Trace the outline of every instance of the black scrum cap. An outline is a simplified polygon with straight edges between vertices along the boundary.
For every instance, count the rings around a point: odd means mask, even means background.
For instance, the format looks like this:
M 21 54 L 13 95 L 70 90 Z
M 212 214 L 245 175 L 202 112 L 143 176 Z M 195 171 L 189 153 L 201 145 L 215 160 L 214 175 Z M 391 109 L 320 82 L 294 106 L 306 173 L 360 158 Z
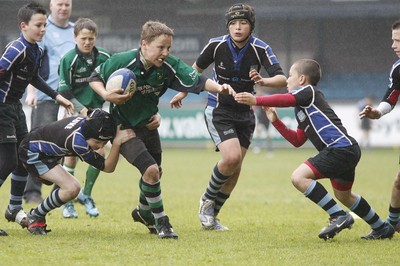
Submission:
M 96 109 L 88 111 L 88 118 L 82 123 L 81 128 L 82 135 L 87 139 L 92 138 L 105 141 L 111 140 L 115 137 L 116 129 L 116 125 L 115 121 L 111 115 L 105 111 L 101 109 Z
M 251 6 L 240 3 L 231 6 L 225 14 L 225 19 L 227 28 L 230 22 L 231 21 L 237 19 L 243 19 L 248 20 L 251 26 L 251 30 L 253 31 L 255 26 L 255 12 L 253 8 Z

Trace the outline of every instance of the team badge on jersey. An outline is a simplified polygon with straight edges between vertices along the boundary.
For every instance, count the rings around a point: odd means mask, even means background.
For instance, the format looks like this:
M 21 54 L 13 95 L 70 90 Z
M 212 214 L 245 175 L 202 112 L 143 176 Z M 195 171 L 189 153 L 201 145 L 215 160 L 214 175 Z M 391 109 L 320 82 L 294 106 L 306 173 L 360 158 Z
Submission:
M 189 72 L 189 76 L 190 76 L 192 80 L 195 80 L 197 76 L 197 71 L 195 70 L 193 71 L 190 73 Z
M 299 121 L 303 122 L 306 118 L 306 116 L 304 112 L 302 111 L 304 110 L 301 110 L 296 114 L 299 120 Z

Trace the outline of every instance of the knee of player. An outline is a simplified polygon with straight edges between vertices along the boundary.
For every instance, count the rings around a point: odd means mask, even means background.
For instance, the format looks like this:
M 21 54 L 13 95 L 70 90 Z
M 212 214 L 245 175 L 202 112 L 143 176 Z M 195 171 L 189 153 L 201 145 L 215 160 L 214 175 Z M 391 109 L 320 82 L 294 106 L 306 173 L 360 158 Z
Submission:
M 400 190 L 400 171 L 397 175 L 397 177 L 394 182 L 394 185 L 393 186 L 398 190 Z
M 299 187 L 302 182 L 302 181 L 304 178 L 300 175 L 295 172 L 293 172 L 291 176 L 291 181 L 292 183 L 295 187 Z
M 74 180 L 70 182 L 69 183 L 64 189 L 67 194 L 68 194 L 68 198 L 72 199 L 76 197 L 79 193 L 81 189 L 80 183 L 76 180 Z
M 241 161 L 242 161 L 242 157 L 241 154 L 231 154 L 222 159 L 222 161 L 225 165 L 227 167 L 231 169 L 240 167 Z
M 160 178 L 160 174 L 159 167 L 155 164 L 150 166 L 146 169 L 146 170 L 143 176 L 144 176 L 145 181 L 149 182 L 150 183 L 154 183 L 158 182 Z

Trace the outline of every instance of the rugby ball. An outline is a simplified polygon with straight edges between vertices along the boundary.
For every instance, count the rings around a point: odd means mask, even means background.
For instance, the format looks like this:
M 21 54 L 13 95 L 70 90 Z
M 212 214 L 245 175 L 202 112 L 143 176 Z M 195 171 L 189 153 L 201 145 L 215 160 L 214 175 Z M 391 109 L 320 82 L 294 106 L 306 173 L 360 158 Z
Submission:
M 125 68 L 121 68 L 112 73 L 109 77 L 106 83 L 106 89 L 107 91 L 111 91 L 115 89 L 121 88 L 124 90 L 123 94 L 127 94 L 134 93 L 136 90 L 136 77 L 134 73 L 129 69 Z

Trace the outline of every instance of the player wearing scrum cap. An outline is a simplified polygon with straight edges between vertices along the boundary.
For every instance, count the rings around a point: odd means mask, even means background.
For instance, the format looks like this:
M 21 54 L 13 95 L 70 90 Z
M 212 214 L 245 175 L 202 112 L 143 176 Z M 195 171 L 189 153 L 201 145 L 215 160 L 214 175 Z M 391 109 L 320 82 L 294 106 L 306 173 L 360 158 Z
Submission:
M 63 205 L 77 196 L 80 190 L 80 182 L 63 168 L 60 164 L 61 159 L 66 156 L 77 156 L 82 160 L 102 171 L 109 173 L 114 171 L 117 163 L 121 144 L 127 141 L 135 136 L 133 130 L 120 130 L 110 114 L 100 109 L 95 109 L 88 112 L 88 117 L 69 117 L 36 129 L 29 133 L 22 142 L 19 149 L 19 156 L 25 167 L 31 176 L 38 179 L 47 185 L 56 184 L 58 187 L 54 189 L 47 198 L 28 214 L 28 229 L 32 234 L 39 235 L 43 235 L 47 233 L 45 218 L 48 212 Z M 110 152 L 106 159 L 94 151 L 104 147 L 109 140 L 113 140 Z
M 214 78 L 219 84 L 226 83 L 232 86 L 236 93 L 241 92 L 255 93 L 254 85 L 278 88 L 286 86 L 286 79 L 278 60 L 269 45 L 252 34 L 255 27 L 255 11 L 250 5 L 238 3 L 232 6 L 225 12 L 225 18 L 228 34 L 210 39 L 209 43 L 204 48 L 194 65 L 198 71 L 202 72 L 214 62 Z M 222 157 L 212 170 L 208 186 L 200 199 L 199 218 L 203 229 L 220 231 L 229 229 L 222 225 L 216 217 L 225 202 L 231 194 L 238 180 L 243 160 L 250 145 L 255 126 L 255 118 L 253 110 L 248 106 L 237 103 L 231 96 L 213 93 L 209 93 L 208 102 L 205 112 L 206 124 L 211 137 Z M 177 94 L 171 104 L 179 103 L 183 95 Z M 269 77 L 262 77 L 259 73 L 262 66 L 266 71 Z

